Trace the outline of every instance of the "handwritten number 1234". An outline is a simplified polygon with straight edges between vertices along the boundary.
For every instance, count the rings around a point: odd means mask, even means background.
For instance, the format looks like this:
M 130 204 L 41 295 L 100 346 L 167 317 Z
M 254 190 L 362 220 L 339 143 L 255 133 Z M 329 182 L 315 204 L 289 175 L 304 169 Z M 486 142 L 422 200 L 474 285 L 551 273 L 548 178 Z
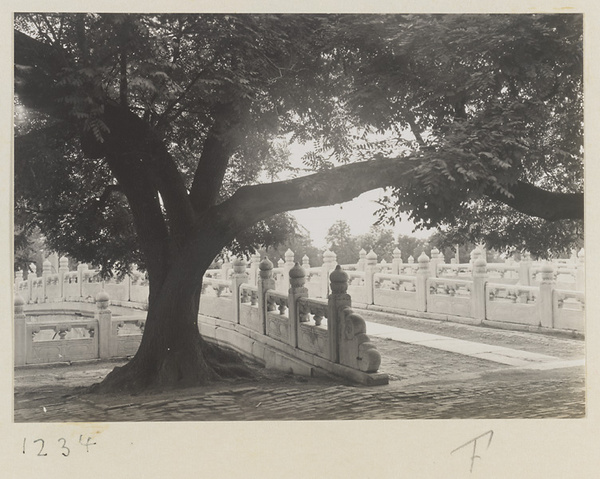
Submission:
M 67 441 L 64 437 L 57 440 L 58 446 L 58 450 L 51 449 L 49 445 L 47 450 L 47 447 L 45 439 L 39 438 L 31 441 L 31 446 L 24 437 L 22 453 L 25 454 L 31 450 L 33 451 L 32 453 L 40 457 L 48 456 L 48 450 L 55 453 L 59 452 L 64 457 L 68 457 L 71 453 L 71 448 L 67 445 Z M 92 438 L 88 436 L 85 442 L 83 440 L 83 435 L 80 435 L 79 440 L 79 445 L 85 447 L 87 452 L 89 452 L 89 447 L 97 444 L 95 442 L 91 442 Z

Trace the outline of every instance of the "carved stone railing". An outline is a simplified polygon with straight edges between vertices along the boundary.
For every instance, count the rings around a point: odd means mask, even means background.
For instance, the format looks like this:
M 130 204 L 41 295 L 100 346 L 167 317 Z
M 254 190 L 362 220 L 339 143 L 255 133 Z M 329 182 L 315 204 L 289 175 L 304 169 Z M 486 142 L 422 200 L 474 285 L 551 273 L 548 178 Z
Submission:
M 513 262 L 487 264 L 481 251 L 474 251 L 470 264 L 446 264 L 438 251 L 431 260 L 424 254 L 403 264 L 396 249 L 392 263 L 377 263 L 377 254 L 362 250 L 358 263 L 347 273 L 347 290 L 356 305 L 378 307 L 390 312 L 425 313 L 427 317 L 506 327 L 505 325 L 584 332 L 585 298 L 582 290 L 585 278 L 585 266 L 583 249 L 573 259 L 544 264 L 533 263 L 526 255 L 520 263 Z M 322 267 L 310 267 L 307 257 L 302 258 L 302 286 L 291 287 L 294 253 L 288 250 L 276 269 L 269 261 L 261 260 L 255 255 L 249 265 L 242 260 L 221 264 L 219 268 L 207 271 L 203 281 L 199 313 L 242 325 L 258 333 L 283 340 L 286 335 L 288 344 L 298 348 L 299 334 L 322 335 L 323 325 L 328 325 L 328 313 L 314 319 L 309 310 L 308 316 L 295 316 L 300 305 L 305 308 L 306 298 L 326 300 L 332 293 L 330 276 L 336 267 L 335 254 L 329 251 L 324 252 Z M 103 280 L 98 271 L 91 270 L 83 263 L 74 271 L 69 271 L 67 258 L 62 257 L 58 273 L 51 271 L 50 263 L 45 261 L 41 277 L 31 274 L 24 280 L 22 271 L 15 274 L 14 291 L 28 305 L 69 302 L 91 302 L 103 291 L 109 293 L 113 305 L 145 309 L 148 299 L 148 280 L 145 273 L 135 271 L 121 279 Z M 275 298 L 282 304 L 287 296 L 287 308 L 282 316 L 277 310 L 269 310 Z M 288 299 L 293 288 L 299 304 Z M 280 296 L 265 296 L 268 290 L 276 291 Z M 316 333 L 308 326 L 321 328 Z M 273 277 L 274 271 L 278 276 L 278 282 Z
M 362 303 L 366 303 L 370 300 L 370 296 L 367 291 L 367 285 L 365 277 L 365 271 L 344 270 L 348 276 L 348 292 L 351 296 L 355 302 Z
M 519 265 L 494 263 L 495 264 L 487 264 L 486 271 L 489 282 L 496 283 L 514 284 L 518 283 L 520 278 L 519 269 Z
M 230 319 L 223 315 L 207 315 L 202 305 L 205 298 L 201 299 L 199 322 L 200 331 L 207 338 L 226 344 L 254 357 L 262 358 L 269 365 L 280 368 L 306 371 L 316 367 L 368 384 L 387 384 L 387 375 L 377 372 L 380 362 L 380 356 L 373 344 L 367 344 L 366 324 L 359 315 L 350 309 L 351 301 L 347 293 L 348 277 L 339 267 L 331 274 L 330 294 L 328 300 L 309 298 L 306 283 L 306 271 L 296 263 L 289 271 L 289 286 L 287 295 L 274 289 L 273 265 L 266 257 L 259 265 L 258 285 L 254 286 L 247 283 L 248 275 L 243 261 L 234 262 L 235 272 L 232 279 L 232 296 L 238 299 L 232 309 L 236 324 L 230 326 Z
M 314 298 L 321 297 L 323 289 L 322 284 L 323 281 L 322 276 L 322 268 L 318 267 L 312 267 L 308 269 L 305 269 L 306 273 L 306 281 L 305 285 L 308 291 L 309 296 Z
M 437 273 L 437 277 L 442 278 L 470 278 L 472 275 L 472 265 L 468 263 L 464 264 L 438 264 L 436 269 Z
M 585 327 L 584 323 L 585 311 L 585 297 L 584 292 L 554 289 L 552 292 L 553 318 L 553 328 L 559 329 L 583 331 Z
M 305 297 L 298 298 L 298 315 L 297 319 L 298 329 L 298 348 L 309 353 L 314 354 L 326 359 L 332 360 L 330 356 L 330 345 L 327 315 L 328 317 L 328 302 L 324 300 L 312 299 Z
M 468 280 L 441 278 L 429 278 L 427 283 L 428 287 L 427 306 L 428 312 L 444 313 L 472 318 L 473 313 L 472 308 L 473 292 L 472 294 L 473 282 Z
M 23 299 L 17 295 L 14 302 L 15 328 L 15 366 L 63 362 L 72 362 L 84 360 L 120 358 L 135 354 L 139 346 L 145 323 L 145 312 L 126 316 L 113 316 L 109 308 L 109 296 L 102 291 L 97 294 L 94 304 L 75 302 L 64 302 L 60 304 L 49 302 L 48 306 L 38 303 L 27 305 Z
M 540 292 L 539 288 L 533 286 L 507 285 L 488 283 L 486 286 L 486 319 L 493 321 L 497 321 L 509 323 L 527 324 L 536 326 L 540 325 L 540 318 L 538 304 Z
M 373 280 L 374 290 L 373 296 L 374 304 L 401 309 L 413 310 L 417 310 L 417 277 L 400 274 L 395 274 L 376 273 Z
M 288 295 L 271 290 L 268 290 L 265 295 L 266 299 L 265 329 L 268 336 L 288 343 L 290 336 L 291 320 L 288 314 Z

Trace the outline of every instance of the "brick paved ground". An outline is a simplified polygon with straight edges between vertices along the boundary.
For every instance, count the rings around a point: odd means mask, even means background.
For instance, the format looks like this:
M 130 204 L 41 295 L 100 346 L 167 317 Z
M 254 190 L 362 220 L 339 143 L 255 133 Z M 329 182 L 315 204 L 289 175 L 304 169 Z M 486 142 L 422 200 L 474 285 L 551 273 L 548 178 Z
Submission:
M 256 367 L 257 378 L 216 383 L 205 388 L 193 388 L 175 393 L 165 392 L 133 396 L 87 394 L 83 387 L 99 381 L 119 362 L 102 362 L 64 366 L 18 369 L 15 373 L 15 422 L 112 421 L 308 420 L 359 419 L 528 418 L 572 418 L 585 416 L 585 393 L 584 366 L 545 370 L 521 369 L 459 354 L 383 339 L 373 338 L 383 357 L 381 370 L 390 375 L 390 385 L 370 388 L 352 385 L 329 378 L 301 378 Z M 577 359 L 583 357 L 584 342 L 580 340 L 429 321 L 403 318 L 397 325 L 406 328 L 555 356 L 562 359 Z M 382 315 L 370 315 L 369 321 L 389 321 Z

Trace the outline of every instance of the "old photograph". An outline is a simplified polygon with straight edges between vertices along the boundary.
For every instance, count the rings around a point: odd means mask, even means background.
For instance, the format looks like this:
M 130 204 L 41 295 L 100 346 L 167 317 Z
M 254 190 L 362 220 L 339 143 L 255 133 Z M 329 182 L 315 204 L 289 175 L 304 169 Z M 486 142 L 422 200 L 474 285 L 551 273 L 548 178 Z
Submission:
M 188 14 L 16 13 L 14 17 L 14 421 L 19 422 L 336 420 L 350 419 L 585 418 L 585 255 L 583 236 L 583 16 L 579 14 L 359 14 Z

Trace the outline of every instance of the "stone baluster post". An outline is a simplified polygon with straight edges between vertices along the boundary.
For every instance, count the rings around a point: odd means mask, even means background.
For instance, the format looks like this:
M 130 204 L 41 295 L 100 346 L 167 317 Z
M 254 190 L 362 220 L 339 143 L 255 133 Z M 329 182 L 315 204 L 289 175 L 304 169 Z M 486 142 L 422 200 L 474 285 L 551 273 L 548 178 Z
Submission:
M 133 286 L 137 285 L 139 278 L 140 273 L 136 264 L 132 265 L 131 273 L 128 275 L 129 279 L 129 301 L 133 301 L 135 298 L 137 301 L 137 297 L 134 297 L 133 292 L 134 291 Z
M 302 268 L 305 268 L 303 269 L 308 270 L 310 267 L 310 261 L 309 257 L 305 254 L 302 258 Z
M 430 270 L 430 276 L 436 278 L 434 277 L 438 277 L 437 266 L 438 264 L 443 263 L 443 261 L 440 257 L 440 252 L 438 248 L 437 247 L 433 247 L 431 251 Z
M 24 307 L 25 301 L 19 294 L 15 294 L 14 299 L 15 340 L 14 349 L 14 354 L 15 366 L 22 366 L 26 364 L 27 352 L 27 339 L 26 316 L 24 312 Z
M 28 275 L 28 283 L 29 297 L 24 299 L 30 303 L 33 299 L 33 282 L 37 280 L 38 276 L 40 275 L 40 271 L 38 267 L 35 263 L 31 263 L 30 267 L 31 271 Z
M 334 269 L 336 265 L 336 261 L 337 257 L 335 253 L 328 249 L 323 254 L 323 261 L 321 277 L 321 298 L 327 298 L 329 294 L 329 275 Z
M 400 249 L 396 247 L 393 252 L 392 269 L 392 274 L 399 274 L 400 270 L 400 265 L 402 264 L 402 260 L 401 251 Z
M 282 292 L 282 293 L 287 291 L 289 287 L 289 279 L 285 272 L 285 262 L 281 257 L 277 263 L 277 268 L 282 272 L 275 277 L 274 275 L 275 283 L 275 288 L 278 292 Z
M 28 268 L 27 273 L 27 291 L 26 296 L 22 298 L 24 299 L 26 303 L 30 303 L 32 300 L 32 283 L 36 276 L 37 268 L 35 264 L 31 263 Z
M 267 290 L 275 290 L 275 282 L 273 278 L 273 263 L 266 257 L 259 263 L 259 276 L 257 288 L 258 295 L 257 302 L 260 317 L 261 327 L 262 334 L 266 334 L 267 297 L 266 296 Z
M 58 272 L 59 266 L 59 258 L 57 253 L 53 252 L 48 256 L 47 260 L 50 261 L 51 265 L 51 272 L 56 273 Z
M 232 295 L 234 312 L 233 312 L 235 321 L 239 324 L 240 320 L 240 304 L 241 300 L 240 295 L 240 286 L 243 284 L 248 282 L 248 274 L 246 271 L 247 262 L 242 258 L 236 258 L 232 263 L 233 267 L 232 284 Z
M 47 302 L 50 300 L 47 296 L 47 285 L 48 279 L 52 271 L 52 266 L 51 262 L 47 259 L 43 262 L 43 269 L 42 273 L 43 283 L 43 302 Z
M 298 334 L 300 322 L 302 321 L 300 307 L 299 309 L 298 298 L 308 297 L 308 289 L 304 287 L 305 283 L 306 271 L 297 262 L 290 270 L 289 273 L 290 286 L 288 294 L 288 315 L 290 323 L 289 326 L 289 344 L 293 347 L 298 347 Z
M 251 256 L 250 271 L 250 284 L 254 286 L 257 286 L 258 282 L 258 278 L 259 264 L 261 260 L 260 255 L 257 253 Z
M 473 265 L 475 261 L 483 255 L 483 252 L 479 246 L 477 246 L 471 251 L 470 256 L 470 261 L 471 265 Z
M 232 268 L 232 264 L 231 263 L 227 261 L 222 264 L 220 268 L 220 273 L 221 279 L 226 280 L 230 279 L 229 278 L 229 272 Z
M 68 257 L 62 256 L 59 260 L 59 266 L 58 273 L 59 271 L 60 291 L 61 298 L 64 302 L 65 298 L 65 289 L 64 280 L 65 274 L 69 273 L 68 261 Z
M 95 318 L 98 323 L 98 349 L 100 359 L 109 359 L 112 355 L 113 350 L 112 339 L 112 330 L 111 325 L 112 321 L 112 313 L 109 307 L 109 295 L 103 291 L 99 291 L 95 297 L 96 307 Z
M 576 280 L 576 289 L 579 291 L 585 291 L 585 253 L 583 248 L 577 253 Z
M 88 265 L 84 263 L 82 263 L 78 265 L 77 270 L 77 278 L 79 290 L 79 295 L 81 299 L 84 295 L 84 287 L 85 273 L 86 273 L 88 269 Z
M 484 321 L 486 312 L 485 309 L 486 302 L 485 289 L 487 274 L 487 262 L 481 257 L 475 260 L 472 271 L 473 285 L 471 293 L 471 297 L 472 317 L 481 321 Z
M 478 247 L 481 253 L 481 257 L 486 261 L 487 264 L 487 249 L 485 243 L 481 243 L 483 244 L 478 245 Z
M 531 258 L 529 253 L 525 252 L 521 255 L 521 260 L 519 264 L 519 277 L 518 284 L 525 286 L 530 286 L 530 278 Z
M 378 271 L 383 273 L 387 273 L 388 271 L 388 264 L 386 260 L 384 259 L 383 258 L 379 264 L 379 267 Z
M 224 264 L 224 261 L 221 259 L 219 259 L 215 261 L 215 264 L 216 268 L 214 268 L 219 270 L 219 274 L 218 279 L 225 279 L 223 278 L 222 277 L 222 268 Z
M 540 269 L 541 276 L 539 300 L 539 304 L 540 324 L 542 327 L 551 328 L 553 327 L 553 291 L 555 284 L 554 273 L 554 269 L 551 263 L 545 262 Z
M 289 274 L 290 270 L 294 267 L 295 263 L 295 255 L 294 253 L 291 249 L 287 248 L 289 249 L 284 253 L 285 264 L 284 262 L 284 276 L 286 279 L 289 278 Z
M 328 315 L 327 322 L 330 360 L 335 363 L 339 363 L 339 341 L 341 332 L 339 325 L 342 320 L 345 309 L 351 307 L 351 297 L 347 294 L 348 282 L 348 276 L 338 264 L 330 276 L 331 284 L 331 293 L 328 298 Z
M 374 304 L 374 274 L 378 271 L 377 266 L 377 254 L 371 249 L 367 255 L 366 255 L 364 283 L 366 290 L 366 304 Z
M 366 259 L 367 253 L 365 249 L 361 249 L 359 252 L 359 259 L 357 265 L 357 270 L 360 271 L 364 271 L 367 261 Z
M 427 280 L 430 275 L 430 259 L 423 251 L 418 259 L 418 266 L 416 282 L 417 310 L 422 312 L 427 311 Z
M 574 264 L 577 264 L 578 260 L 578 253 L 576 249 L 572 249 L 571 251 L 571 255 L 569 259 L 570 262 Z
M 123 282 L 125 289 L 126 287 L 125 301 L 131 301 L 131 296 L 132 276 L 128 274 L 124 277 Z
M 19 288 L 20 284 L 23 280 L 23 271 L 21 270 L 17 270 L 15 273 L 14 292 L 15 294 L 19 293 Z

